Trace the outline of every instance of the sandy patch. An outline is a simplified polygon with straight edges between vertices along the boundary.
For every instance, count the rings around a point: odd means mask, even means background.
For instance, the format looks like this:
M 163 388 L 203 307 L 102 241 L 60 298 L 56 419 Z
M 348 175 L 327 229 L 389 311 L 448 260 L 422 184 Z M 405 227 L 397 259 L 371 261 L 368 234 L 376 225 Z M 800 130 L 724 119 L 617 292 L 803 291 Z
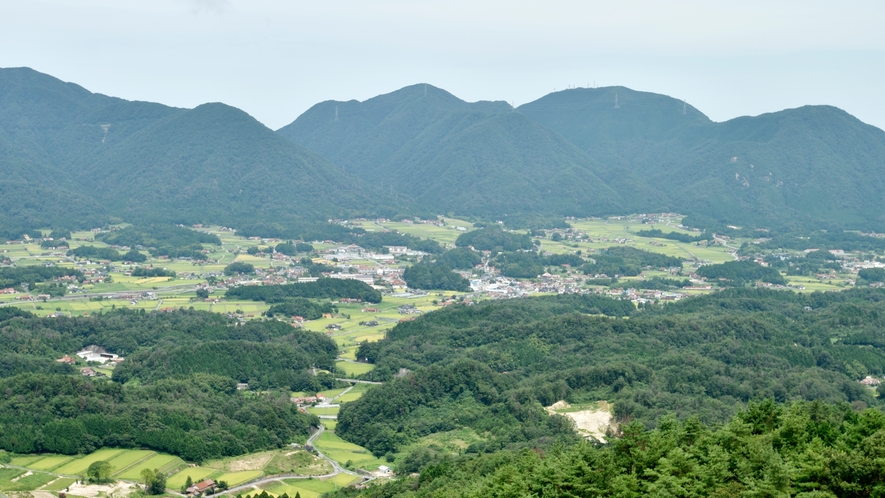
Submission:
M 592 409 L 559 413 L 570 418 L 574 421 L 577 431 L 583 436 L 588 439 L 594 439 L 600 442 L 605 442 L 605 437 L 607 432 L 610 428 L 614 428 L 612 421 L 611 405 L 604 401 L 600 401 L 598 409 Z M 556 414 L 558 410 L 565 410 L 572 407 L 565 401 L 558 401 L 546 409 L 551 415 Z
M 252 470 L 263 470 L 264 466 L 270 462 L 274 455 L 272 452 L 268 452 L 244 457 L 230 462 L 226 466 L 228 471 L 233 472 Z
M 69 488 L 68 494 L 82 497 L 93 498 L 103 495 L 110 497 L 124 497 L 137 490 L 137 485 L 132 483 L 118 481 L 109 485 L 87 484 L 80 484 L 74 483 Z

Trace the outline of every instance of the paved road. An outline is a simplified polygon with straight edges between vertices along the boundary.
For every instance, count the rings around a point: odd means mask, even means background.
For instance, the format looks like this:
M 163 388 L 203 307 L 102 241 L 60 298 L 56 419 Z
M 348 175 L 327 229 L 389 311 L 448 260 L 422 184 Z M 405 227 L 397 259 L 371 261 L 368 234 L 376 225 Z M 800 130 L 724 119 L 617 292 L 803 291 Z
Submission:
M 373 478 L 343 468 L 334 460 L 326 456 L 314 445 L 314 441 L 319 438 L 325 429 L 322 425 L 309 439 L 306 444 L 311 445 L 315 450 L 317 455 L 330 463 L 333 467 L 333 472 L 328 474 L 315 476 L 308 476 L 292 474 L 285 474 L 268 477 L 257 480 L 238 486 L 230 488 L 224 492 L 206 496 L 208 497 L 217 497 L 223 495 L 232 495 L 238 492 L 252 489 L 265 484 L 286 479 L 330 478 L 342 473 L 369 480 Z

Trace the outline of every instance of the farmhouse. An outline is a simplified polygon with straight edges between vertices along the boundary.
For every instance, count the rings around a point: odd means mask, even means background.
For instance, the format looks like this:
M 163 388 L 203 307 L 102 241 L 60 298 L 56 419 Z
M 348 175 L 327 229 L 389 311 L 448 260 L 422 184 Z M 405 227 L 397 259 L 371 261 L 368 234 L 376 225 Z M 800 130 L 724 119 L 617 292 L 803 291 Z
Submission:
M 187 488 L 186 492 L 188 496 L 198 496 L 203 494 L 214 490 L 217 484 L 211 479 L 206 479 L 195 484 Z

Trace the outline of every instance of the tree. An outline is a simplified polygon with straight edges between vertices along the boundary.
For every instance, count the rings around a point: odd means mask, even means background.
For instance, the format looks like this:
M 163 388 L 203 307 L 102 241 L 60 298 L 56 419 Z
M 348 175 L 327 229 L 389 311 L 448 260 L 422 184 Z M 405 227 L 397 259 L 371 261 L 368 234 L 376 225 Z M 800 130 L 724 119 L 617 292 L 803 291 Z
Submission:
M 145 486 L 145 490 L 149 489 L 151 484 L 155 477 L 155 471 L 147 468 L 141 471 L 140 474 Z M 188 477 L 188 481 L 190 481 L 190 477 Z
M 209 293 L 208 289 L 201 288 L 196 290 L 196 297 L 202 299 L 206 299 L 209 297 Z
M 161 494 L 165 493 L 166 487 L 166 483 L 167 477 L 165 473 L 156 471 L 154 480 L 152 482 L 149 490 L 150 494 Z
M 113 467 L 106 461 L 98 461 L 92 463 L 87 470 L 87 477 L 91 482 L 102 483 L 106 483 L 110 481 L 110 477 L 113 471 Z

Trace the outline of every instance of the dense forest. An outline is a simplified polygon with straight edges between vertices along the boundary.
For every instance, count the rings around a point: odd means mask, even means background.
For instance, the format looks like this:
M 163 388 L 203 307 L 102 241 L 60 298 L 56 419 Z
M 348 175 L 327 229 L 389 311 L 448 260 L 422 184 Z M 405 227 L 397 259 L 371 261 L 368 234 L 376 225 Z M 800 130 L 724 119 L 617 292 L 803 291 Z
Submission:
M 173 225 L 149 225 L 145 226 L 132 226 L 121 229 L 98 234 L 95 238 L 110 245 L 134 247 L 142 247 L 148 250 L 153 257 L 166 256 L 171 258 L 186 257 L 197 259 L 204 259 L 201 252 L 204 248 L 203 244 L 221 246 L 221 241 L 216 235 L 201 232 Z
M 584 273 L 592 275 L 603 274 L 611 277 L 616 276 L 637 276 L 646 268 L 655 269 L 675 267 L 682 268 L 682 260 L 678 258 L 650 252 L 626 246 L 615 246 L 600 251 L 590 256 L 594 260 L 582 266 Z
M 264 314 L 269 317 L 280 316 L 285 318 L 299 316 L 308 320 L 313 320 L 321 318 L 323 314 L 330 313 L 337 313 L 337 308 L 329 302 L 320 302 L 312 301 L 306 298 L 292 298 L 271 306 Z
M 535 278 L 545 272 L 546 268 L 567 265 L 577 268 L 585 264 L 584 258 L 577 254 L 555 254 L 544 256 L 532 251 L 523 251 L 521 252 L 503 252 L 496 255 L 492 261 L 495 267 L 501 271 L 502 275 L 515 278 Z
M 145 447 L 167 452 L 195 461 L 283 446 L 295 439 L 304 439 L 310 426 L 318 423 L 314 417 L 299 413 L 288 397 L 292 389 L 321 390 L 337 385 L 332 375 L 309 375 L 311 366 L 333 370 L 338 346 L 325 336 L 296 329 L 278 321 L 253 321 L 242 324 L 217 314 L 183 310 L 167 313 L 121 310 L 84 317 L 41 318 L 15 308 L 0 308 L 0 394 L 0 437 L 0 448 L 15 452 L 87 453 L 102 446 Z M 80 377 L 70 365 L 53 361 L 57 358 L 89 346 L 98 346 L 127 358 L 114 369 L 112 379 Z M 236 391 L 237 382 L 248 382 L 250 389 L 263 391 L 262 395 L 248 396 Z
M 614 417 L 621 423 L 636 420 L 653 427 L 659 418 L 671 412 L 681 419 L 696 416 L 704 423 L 724 423 L 752 399 L 771 398 L 781 402 L 801 399 L 851 403 L 857 408 L 881 405 L 876 395 L 856 381 L 867 375 L 885 373 L 885 355 L 882 351 L 885 291 L 867 288 L 837 293 L 800 294 L 752 289 L 734 289 L 650 309 L 634 310 L 629 302 L 570 295 L 500 301 L 450 307 L 394 327 L 383 341 L 362 344 L 357 354 L 377 366 L 366 378 L 389 381 L 357 401 L 341 408 L 337 433 L 379 454 L 394 451 L 429 433 L 466 427 L 487 435 L 482 451 L 541 444 L 532 438 L 551 430 L 540 408 L 561 400 L 574 404 L 605 400 L 613 402 Z
M 333 299 L 347 298 L 354 299 L 360 299 L 366 302 L 375 303 L 381 302 L 382 297 L 380 292 L 360 281 L 348 279 L 321 278 L 314 282 L 279 285 L 253 286 L 240 286 L 229 289 L 225 292 L 226 297 L 263 301 L 269 303 L 279 303 L 291 298 L 301 297 L 306 298 Z
M 250 398 L 237 392 L 235 380 L 223 377 L 203 374 L 179 379 L 168 379 L 148 385 L 123 385 L 113 382 L 68 375 L 27 373 L 0 379 L 0 392 L 5 393 L 0 400 L 0 448 L 17 453 L 48 452 L 66 454 L 88 453 L 104 446 L 135 448 L 149 448 L 174 454 L 194 462 L 283 446 L 295 439 L 307 437 L 309 426 L 319 423 L 315 417 L 300 413 L 284 391 Z
M 765 267 L 753 261 L 747 260 L 741 261 L 731 261 L 719 264 L 701 266 L 696 273 L 704 278 L 717 280 L 720 285 L 740 286 L 757 281 L 767 282 L 773 284 L 786 285 L 786 280 L 775 267 Z
M 454 272 L 448 265 L 441 263 L 420 262 L 407 267 L 403 274 L 403 278 L 409 287 L 414 289 L 435 290 L 443 290 L 460 291 L 465 292 L 470 290 L 469 281 L 460 275 Z
M 880 469 L 885 444 L 885 414 L 876 409 L 855 410 L 847 403 L 801 402 L 779 405 L 769 400 L 753 402 L 721 425 L 711 426 L 692 416 L 682 421 L 670 416 L 660 419 L 653 431 L 634 421 L 622 427 L 620 437 L 604 446 L 586 442 L 576 443 L 560 440 L 544 448 L 499 451 L 494 453 L 467 452 L 455 457 L 431 446 L 419 449 L 396 468 L 403 477 L 363 490 L 350 487 L 325 496 L 332 498 L 402 498 L 463 496 L 480 498 L 617 496 L 627 498 L 646 496 L 689 497 L 786 496 L 830 498 L 878 496 L 885 487 L 885 476 Z

